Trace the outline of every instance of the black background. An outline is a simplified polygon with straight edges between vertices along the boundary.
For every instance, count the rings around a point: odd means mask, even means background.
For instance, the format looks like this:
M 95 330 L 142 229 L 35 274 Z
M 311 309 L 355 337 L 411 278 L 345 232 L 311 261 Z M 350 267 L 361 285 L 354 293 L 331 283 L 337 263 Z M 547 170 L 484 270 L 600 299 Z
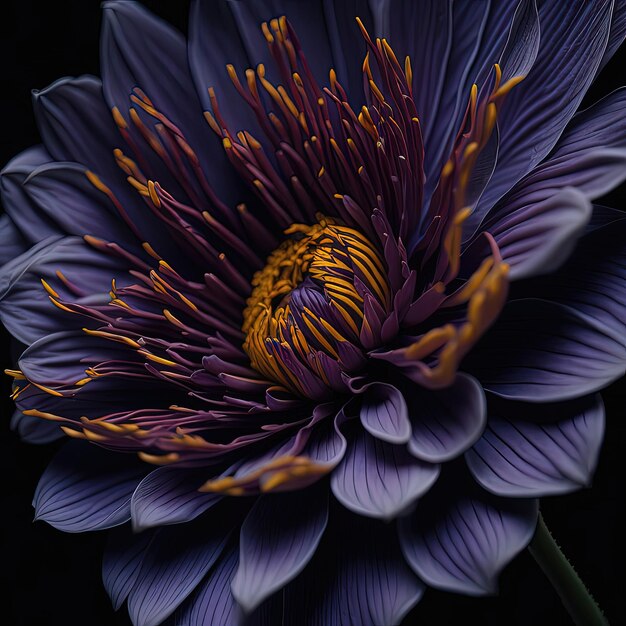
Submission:
M 124 608 L 115 615 L 101 584 L 100 569 L 103 534 L 67 535 L 39 522 L 32 524 L 31 500 L 38 478 L 56 449 L 56 445 L 41 447 L 22 444 L 7 426 L 12 412 L 8 377 L 1 378 L 0 491 L 0 539 L 0 593 L 6 597 L 0 603 L 0 621 L 11 626 L 37 626 L 47 624 L 110 626 L 130 624 Z M 18 152 L 39 141 L 30 103 L 30 89 L 42 88 L 63 75 L 98 74 L 98 40 L 100 25 L 100 8 L 97 0 L 67 0 L 52 2 L 43 0 L 3 0 L 0 10 L 0 165 Z M 626 498 L 622 466 L 626 461 L 626 383 L 623 379 L 603 392 L 607 410 L 607 433 L 593 487 L 572 495 L 545 499 L 542 508 L 545 520 L 614 625 L 623 623 L 626 555 L 622 534 L 626 529 Z M 567 625 L 572 624 L 549 584 L 530 556 L 524 551 L 502 574 L 499 596 L 491 598 L 468 598 L 430 590 L 404 623 L 424 625 L 497 624 Z M 605 69 L 587 97 L 584 106 L 626 82 L 626 49 L 622 49 Z M 186 31 L 188 0 L 147 1 L 143 3 L 180 29 Z M 626 210 L 626 186 L 621 187 L 599 202 Z M 0 364 L 3 368 L 12 366 L 9 350 L 3 347 Z

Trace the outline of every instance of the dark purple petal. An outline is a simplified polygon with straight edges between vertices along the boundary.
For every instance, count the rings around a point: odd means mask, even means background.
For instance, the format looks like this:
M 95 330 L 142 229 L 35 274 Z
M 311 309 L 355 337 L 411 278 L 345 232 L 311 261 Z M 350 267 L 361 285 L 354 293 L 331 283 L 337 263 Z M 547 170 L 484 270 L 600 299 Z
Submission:
M 512 301 L 505 308 L 496 324 L 470 354 L 463 367 L 479 379 L 485 389 L 505 398 L 530 402 L 545 402 L 565 400 L 595 392 L 623 375 L 626 370 L 626 345 L 623 337 L 616 337 L 609 328 L 593 321 L 574 309 L 543 300 L 528 299 Z
M 231 8 L 232 4 L 229 0 L 193 0 L 189 22 L 189 32 L 188 55 L 190 68 L 200 102 L 205 110 L 212 110 L 209 88 L 214 88 L 222 112 L 229 124 L 238 129 L 244 129 L 258 136 L 258 126 L 253 111 L 235 88 L 227 73 L 226 66 L 230 63 L 242 77 L 246 69 L 256 66 L 250 58 L 238 31 L 238 27 Z M 260 32 L 261 21 L 257 25 Z
M 73 161 L 98 170 L 99 174 L 115 174 L 116 178 L 123 179 L 123 173 L 115 163 L 113 148 L 120 144 L 121 138 L 112 119 L 110 110 L 106 106 L 103 98 L 101 81 L 93 76 L 83 76 L 76 78 L 62 78 L 42 90 L 33 92 L 33 105 L 40 133 L 47 149 L 56 161 Z
M 285 15 L 296 32 L 311 68 L 313 75 L 320 84 L 328 84 L 328 73 L 331 68 L 336 69 L 340 82 L 344 77 L 351 78 L 346 86 L 360 87 L 354 67 L 349 75 L 346 69 L 356 59 L 362 59 L 365 51 L 365 44 L 359 32 L 355 19 L 358 15 L 367 20 L 369 12 L 365 1 L 359 0 L 351 4 L 350 8 L 335 8 L 333 3 L 323 0 L 312 0 L 305 2 L 298 0 L 257 0 L 251 1 L 228 3 L 238 27 L 240 37 L 253 67 L 263 62 L 270 71 L 273 65 L 266 41 L 261 30 L 261 24 Z
M 536 420 L 536 408 L 532 405 L 513 406 L 509 403 L 504 403 L 490 412 L 489 423 L 485 432 L 473 448 L 466 453 L 466 460 L 473 475 L 484 488 L 495 494 L 510 497 L 540 497 L 565 493 L 589 485 L 596 465 L 604 433 L 604 409 L 600 395 L 564 405 L 546 406 L 546 413 L 553 413 L 552 421 Z
M 111 453 L 86 442 L 69 442 L 56 455 L 41 477 L 34 496 L 35 519 L 45 521 L 56 528 L 68 532 L 80 532 L 110 528 L 124 523 L 130 519 L 130 500 L 134 490 L 146 472 L 146 467 L 132 455 Z
M 362 515 L 389 520 L 396 516 L 427 492 L 438 477 L 440 467 L 418 460 L 409 454 L 405 447 L 386 443 L 369 435 L 366 431 L 362 430 L 351 439 L 345 458 L 333 472 L 331 479 L 332 491 L 339 501 L 349 509 Z
M 387 38 L 400 60 L 409 55 L 416 74 L 414 90 L 415 103 L 421 124 L 427 136 L 430 128 L 436 124 L 436 113 L 442 93 L 448 60 L 453 42 L 453 2 L 449 0 L 430 0 L 418 3 L 407 3 L 402 0 L 375 0 L 371 3 L 374 22 L 374 35 Z
M 114 610 L 118 610 L 126 599 L 137 578 L 143 558 L 153 536 L 152 532 L 146 532 L 138 534 L 133 533 L 129 524 L 114 529 L 108 533 L 108 538 L 104 554 L 102 566 L 102 576 L 104 586 L 111 599 Z
M 626 212 L 621 210 L 593 203 L 593 212 L 585 230 L 585 236 L 590 233 L 611 223 L 621 220 L 626 219 Z
M 395 528 L 379 521 L 356 516 L 344 511 L 338 513 L 329 529 L 330 534 L 307 569 L 285 590 L 284 623 L 305 626 L 394 626 L 402 622 L 403 618 L 422 597 L 425 588 L 423 584 L 410 570 L 400 551 Z M 282 623 L 278 620 L 270 623 Z
M 195 588 L 223 552 L 229 537 L 238 519 L 238 515 L 227 509 L 221 508 L 200 519 L 181 526 L 171 526 L 160 529 L 156 532 L 142 563 L 135 583 L 129 594 L 128 603 L 129 614 L 135 626 L 157 626 L 176 610 Z
M 605 213 L 601 215 L 605 221 L 603 228 L 599 226 L 584 237 L 564 268 L 554 274 L 521 286 L 520 292 L 524 295 L 528 293 L 544 299 L 558 302 L 574 310 L 588 320 L 591 327 L 598 328 L 598 333 L 606 333 L 622 346 L 626 343 L 626 219 L 615 219 L 617 215 Z
M 504 261 L 511 265 L 510 278 L 516 280 L 534 275 L 548 273 L 558 268 L 568 258 L 576 244 L 578 237 L 583 231 L 592 213 L 592 205 L 582 192 L 570 187 L 559 190 L 550 188 L 538 190 L 529 189 L 518 195 L 515 202 L 503 209 L 501 218 L 497 217 L 486 227 L 496 240 Z
M 221 499 L 221 495 L 202 493 L 197 491 L 206 479 L 206 472 L 193 472 L 165 466 L 158 468 L 147 475 L 141 482 L 133 494 L 131 504 L 131 514 L 134 531 L 140 531 L 150 527 L 188 522 L 196 518 L 215 504 Z
M 119 166 L 114 155 L 114 149 L 126 144 L 112 118 L 112 114 L 105 101 L 101 82 L 94 77 L 84 76 L 73 79 L 62 79 L 35 94 L 34 107 L 40 129 L 45 145 L 57 161 L 68 161 L 75 162 L 94 172 L 105 186 L 110 189 L 133 223 L 139 227 L 142 241 L 148 241 L 162 254 L 176 255 L 178 250 L 160 220 L 147 208 L 143 198 L 127 181 L 127 175 Z M 178 190 L 170 171 L 151 151 L 143 149 L 143 154 L 147 169 L 143 173 L 157 181 L 167 189 Z M 106 194 L 100 193 L 103 212 L 105 203 L 110 202 Z M 96 201 L 97 193 L 84 192 Z M 131 2 L 119 4 L 135 5 Z M 105 11 L 105 17 L 111 12 Z
M 326 527 L 328 516 L 328 502 L 327 487 L 323 485 L 294 492 L 261 496 L 251 510 L 241 528 L 239 564 L 232 586 L 233 595 L 246 612 L 252 611 L 265 599 L 299 574 L 313 556 Z
M 615 0 L 608 43 L 599 68 L 600 71 L 612 57 L 623 42 L 626 35 L 626 0 Z
M 475 487 L 454 481 L 442 481 L 409 517 L 401 519 L 399 523 L 399 533 L 402 550 L 409 564 L 422 580 L 432 587 L 469 595 L 494 594 L 497 590 L 497 577 L 504 566 L 528 544 L 534 533 L 538 510 L 536 500 L 514 500 L 497 498 Z
M 556 268 L 556 263 L 551 259 L 562 260 L 571 252 L 571 245 L 566 245 L 563 252 L 554 255 L 568 239 L 573 242 L 588 209 L 580 198 L 570 198 L 572 191 L 567 192 L 566 187 L 574 187 L 588 199 L 593 199 L 607 192 L 620 183 L 626 176 L 626 89 L 619 89 L 583 112 L 577 114 L 565 130 L 551 154 L 531 172 L 514 186 L 493 210 L 482 227 L 495 235 L 506 260 L 513 255 L 502 249 L 506 246 L 521 249 L 522 253 L 513 259 L 512 276 L 530 275 L 523 265 L 530 265 L 530 271 L 543 267 L 541 257 L 548 256 L 551 261 L 543 272 Z M 529 237 L 528 245 L 523 245 L 525 230 L 544 234 Z M 555 226 L 559 222 L 567 224 L 559 228 Z M 521 231 L 522 235 L 515 237 L 516 231 Z M 504 238 L 508 242 L 505 246 L 501 242 Z M 526 226 L 527 219 L 534 225 Z
M 75 163 L 57 162 L 43 165 L 34 170 L 23 183 L 23 191 L 38 208 L 38 219 L 51 225 L 51 232 L 78 236 L 91 235 L 109 242 L 118 243 L 127 249 L 133 245 L 138 246 L 127 226 L 122 221 L 119 214 L 104 194 L 93 186 L 86 176 L 84 167 Z M 23 232 L 28 228 L 27 216 L 15 219 Z
M 406 393 L 409 406 L 409 416 L 413 427 L 408 449 L 415 457 L 431 463 L 438 463 L 451 460 L 465 451 L 479 438 L 484 429 L 487 418 L 487 409 L 483 388 L 474 378 L 466 374 L 459 373 L 451 387 L 438 391 L 428 390 L 415 385 L 410 393 Z
M 526 79 L 511 91 L 499 117 L 501 137 L 497 169 L 475 213 L 470 219 L 470 225 L 477 225 L 486 211 L 523 176 L 547 155 L 578 107 L 594 76 L 606 48 L 611 20 L 612 0 L 573 0 L 564 4 L 561 0 L 548 0 L 540 5 L 539 15 L 541 30 L 541 43 L 536 61 Z
M 360 413 L 360 419 L 363 426 L 372 436 L 390 443 L 398 444 L 407 443 L 411 435 L 411 424 L 408 417 L 407 404 L 403 395 L 396 387 L 382 383 L 374 383 L 368 387 L 363 397 Z
M 477 60 L 481 50 L 481 40 L 490 16 L 490 0 L 479 0 L 472 3 L 461 2 L 453 3 L 452 10 L 451 42 L 446 71 L 444 73 L 439 106 L 433 111 L 434 119 L 424 130 L 425 136 L 425 151 L 429 156 L 426 163 L 427 179 L 433 184 L 442 169 L 443 160 L 447 158 L 454 136 L 467 103 L 468 96 L 474 77 L 471 72 L 472 64 Z M 391 45 L 396 45 L 392 39 Z
M 15 431 L 24 442 L 35 444 L 46 444 L 56 440 L 65 436 L 58 423 L 50 422 L 46 420 L 28 415 L 23 414 L 19 409 L 13 415 L 11 421 L 11 429 Z
M 506 82 L 512 78 L 528 75 L 535 63 L 539 52 L 541 33 L 539 14 L 536 0 L 522 0 L 518 5 L 512 20 L 508 39 L 499 61 L 502 71 L 502 82 Z
M 186 44 L 183 35 L 154 15 L 138 3 L 121 1 L 103 2 L 103 24 L 101 38 L 101 68 L 104 97 L 110 107 L 117 106 L 123 116 L 128 118 L 126 113 L 133 104 L 130 99 L 133 89 L 139 86 L 154 104 L 155 108 L 165 115 L 182 133 L 188 143 L 196 154 L 207 178 L 219 192 L 222 200 L 239 201 L 238 193 L 233 193 L 233 178 L 228 169 L 220 140 L 213 134 L 202 113 L 202 106 L 197 96 L 188 64 Z
M 221 626 L 237 626 L 238 609 L 230 588 L 238 563 L 238 553 L 234 547 L 227 550 L 222 554 L 212 570 L 205 579 L 179 609 L 175 614 L 173 622 L 176 626 L 203 626 L 215 624 Z
M 12 159 L 0 172 L 0 190 L 2 202 L 8 217 L 3 217 L 3 221 L 10 220 L 17 231 L 13 233 L 9 230 L 3 238 L 4 245 L 17 246 L 23 238 L 23 243 L 34 244 L 58 232 L 46 217 L 40 214 L 39 208 L 28 195 L 23 188 L 23 183 L 32 172 L 43 164 L 50 162 L 52 158 L 42 146 L 34 146 L 24 151 Z M 8 261 L 11 257 L 5 252 L 7 256 L 4 262 Z
M 26 349 L 19 359 L 18 363 L 21 370 L 30 381 L 47 386 L 71 384 L 85 378 L 85 369 L 105 361 L 126 357 L 126 351 L 119 343 L 96 337 L 88 336 L 82 330 L 61 332 L 48 335 L 38 340 Z
M 478 85 L 482 85 L 489 73 L 493 71 L 494 60 L 501 59 L 504 51 L 509 43 L 517 42 L 522 43 L 520 38 L 511 30 L 516 12 L 520 17 L 525 10 L 532 7 L 532 0 L 525 0 L 517 2 L 496 2 L 492 0 L 488 3 L 487 12 L 488 16 L 486 21 L 470 74 L 470 83 L 466 85 L 464 106 L 467 102 L 467 91 L 473 81 Z M 466 5 L 471 9 L 475 3 Z M 464 5 L 467 3 L 454 3 Z M 509 50 L 514 49 L 509 46 Z
M 5 214 L 0 217 L 0 267 L 9 261 L 20 255 L 28 248 L 28 244 L 19 231 L 15 224 L 9 216 Z
M 121 286 L 126 283 L 127 271 L 118 258 L 97 251 L 89 246 L 81 239 L 80 238 L 48 239 L 32 247 L 28 252 L 8 263 L 0 269 L 0 318 L 11 334 L 24 344 L 29 344 L 46 335 L 68 327 L 72 314 L 60 310 L 51 303 L 48 293 L 43 289 L 41 278 L 56 286 L 59 282 L 56 272 L 60 271 L 88 295 L 84 298 L 73 298 L 79 302 L 106 304 L 110 299 L 109 294 L 112 279 L 116 279 Z

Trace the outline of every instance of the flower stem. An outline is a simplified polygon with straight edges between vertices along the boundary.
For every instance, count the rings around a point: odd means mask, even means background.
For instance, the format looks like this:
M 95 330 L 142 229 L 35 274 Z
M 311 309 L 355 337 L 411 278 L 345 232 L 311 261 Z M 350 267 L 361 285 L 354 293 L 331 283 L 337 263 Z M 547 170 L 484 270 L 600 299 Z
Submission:
M 608 622 L 588 590 L 553 538 L 540 513 L 535 534 L 529 546 L 529 551 L 550 581 L 572 619 L 577 626 L 607 626 Z

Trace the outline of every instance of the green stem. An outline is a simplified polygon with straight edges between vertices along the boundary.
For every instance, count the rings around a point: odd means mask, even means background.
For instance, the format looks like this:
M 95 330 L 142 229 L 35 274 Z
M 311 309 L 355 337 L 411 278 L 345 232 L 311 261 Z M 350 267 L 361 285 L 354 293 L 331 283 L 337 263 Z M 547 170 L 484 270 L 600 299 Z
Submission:
M 555 541 L 540 514 L 538 521 L 536 532 L 529 546 L 530 552 L 545 574 L 558 594 L 563 604 L 577 626 L 607 626 L 608 622 L 593 598 Z

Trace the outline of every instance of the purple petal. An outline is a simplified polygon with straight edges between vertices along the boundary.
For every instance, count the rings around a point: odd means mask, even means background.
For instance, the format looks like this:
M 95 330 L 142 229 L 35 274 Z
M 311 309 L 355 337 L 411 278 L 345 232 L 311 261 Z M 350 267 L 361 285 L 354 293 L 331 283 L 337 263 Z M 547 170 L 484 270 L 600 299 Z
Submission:
M 383 442 L 369 435 L 366 431 L 362 430 L 354 437 L 342 462 L 334 471 L 331 478 L 331 487 L 334 494 L 341 503 L 350 510 L 365 516 L 389 520 L 396 516 L 428 491 L 439 475 L 439 466 L 416 460 L 404 447 Z
M 546 412 L 554 414 L 552 421 L 536 420 L 536 406 L 523 405 L 513 408 L 510 402 L 494 409 L 494 415 L 489 417 L 489 425 L 482 437 L 466 455 L 468 465 L 476 480 L 487 490 L 498 495 L 512 497 L 541 497 L 569 492 L 589 485 L 596 465 L 604 433 L 604 409 L 600 396 L 595 396 L 565 405 L 546 406 Z M 507 415 L 507 408 L 512 412 L 512 416 Z
M 226 70 L 226 65 L 231 64 L 241 76 L 250 67 L 256 67 L 256 62 L 250 58 L 238 31 L 238 26 L 233 16 L 232 3 L 228 0 L 216 0 L 209 2 L 205 0 L 193 0 L 190 12 L 188 54 L 190 68 L 197 92 L 204 109 L 211 110 L 212 104 L 209 95 L 209 88 L 213 88 L 220 104 L 220 108 L 229 124 L 238 129 L 245 129 L 258 137 L 260 133 L 256 132 L 259 127 L 252 110 L 235 88 Z M 263 20 L 271 19 L 267 14 Z M 261 20 L 256 26 L 260 30 Z
M 146 471 L 145 465 L 139 462 L 134 456 L 107 451 L 86 442 L 69 442 L 56 455 L 41 477 L 34 496 L 35 519 L 45 521 L 56 528 L 66 532 L 80 532 L 110 528 L 124 523 L 130 519 L 130 500 L 134 490 Z
M 195 588 L 223 552 L 224 548 L 238 518 L 232 511 L 221 507 L 209 515 L 183 526 L 170 526 L 158 530 L 143 560 L 135 584 L 129 593 L 128 606 L 129 613 L 135 626 L 157 626 L 176 610 Z
M 138 534 L 133 533 L 129 524 L 115 529 L 108 533 L 108 538 L 103 558 L 102 569 L 103 584 L 112 601 L 114 610 L 118 610 L 126 599 L 137 578 L 144 555 L 153 536 L 152 532 L 146 532 Z
M 436 113 L 441 96 L 446 74 L 446 69 L 453 41 L 453 4 L 450 0 L 415 3 L 407 3 L 402 0 L 379 0 L 373 3 L 374 35 L 387 38 L 400 59 L 410 55 L 412 66 L 419 69 L 418 80 L 414 93 L 417 111 L 423 126 L 426 130 L 435 125 Z
M 620 183 L 626 176 L 626 90 L 621 88 L 575 116 L 548 157 L 523 179 L 498 203 L 482 227 L 495 235 L 504 258 L 512 264 L 512 277 L 517 278 L 537 273 L 546 273 L 554 269 L 568 256 L 589 212 L 588 203 L 582 198 L 593 199 L 607 192 Z M 575 187 L 578 192 L 568 191 L 567 187 Z
M 2 219 L 11 221 L 17 231 L 14 235 L 14 240 L 7 238 L 3 243 L 13 246 L 23 239 L 25 243 L 34 244 L 58 232 L 40 212 L 38 207 L 23 189 L 23 183 L 32 172 L 43 164 L 51 162 L 52 158 L 48 152 L 41 146 L 35 146 L 24 151 L 12 159 L 2 170 L 0 174 L 0 189 L 3 205 L 8 217 Z M 11 258 L 7 256 L 7 261 Z
M 285 623 L 306 626 L 394 626 L 402 622 L 403 618 L 422 597 L 425 587 L 409 568 L 400 551 L 395 527 L 373 520 L 356 516 L 345 511 L 338 514 L 329 530 L 330 535 L 309 566 L 285 591 Z
M 96 365 L 102 362 L 126 356 L 127 352 L 120 344 L 98 337 L 89 336 L 79 330 L 51 334 L 38 340 L 26 349 L 18 361 L 21 370 L 29 380 L 46 386 L 71 384 L 85 377 L 85 370 L 91 366 Z
M 524 188 L 528 191 L 544 187 L 562 187 L 570 185 L 580 189 L 589 199 L 594 199 L 606 193 L 626 179 L 626 87 L 615 91 L 585 110 L 575 115 L 547 159 L 517 185 L 515 189 Z
M 102 85 L 99 79 L 93 76 L 82 76 L 77 78 L 62 78 L 44 89 L 33 92 L 33 105 L 40 133 L 47 149 L 56 161 L 73 161 L 101 171 L 115 173 L 117 178 L 122 179 L 123 174 L 116 165 L 112 150 L 121 140 L 110 113 L 103 100 Z
M 342 3 L 331 3 L 324 0 L 310 0 L 306 2 L 299 0 L 258 0 L 254 2 L 232 2 L 228 3 L 236 22 L 240 37 L 249 55 L 252 66 L 263 62 L 271 73 L 274 64 L 260 27 L 262 23 L 285 15 L 296 31 L 314 77 L 320 84 L 328 84 L 328 71 L 333 68 L 337 71 L 340 81 L 347 80 L 346 87 L 357 87 L 357 93 L 363 93 L 353 67 L 351 73 L 346 72 L 351 59 L 362 58 L 365 50 L 365 45 L 354 18 L 359 15 L 364 19 L 368 18 L 369 11 L 365 0 L 352 1 L 350 8 L 337 8 L 333 6 Z
M 260 496 L 241 527 L 239 564 L 232 586 L 233 595 L 246 612 L 250 612 L 265 599 L 299 574 L 313 556 L 326 527 L 328 516 L 328 499 L 325 486 L 316 487 L 289 493 Z
M 24 442 L 35 444 L 46 444 L 61 438 L 65 436 L 58 423 L 48 422 L 47 420 L 23 414 L 19 409 L 13 415 L 11 421 L 11 429 L 15 431 Z
M 626 212 L 617 209 L 594 203 L 593 206 L 593 212 L 585 230 L 585 236 L 596 230 L 614 222 L 626 219 Z
M 408 448 L 415 457 L 431 463 L 438 463 L 451 460 L 470 448 L 483 432 L 487 419 L 486 401 L 482 387 L 474 378 L 466 374 L 459 373 L 451 387 L 439 391 L 427 390 L 415 385 L 413 393 L 406 393 L 409 400 L 409 414 L 412 425 L 412 432 Z
M 134 224 L 140 226 L 142 241 L 148 241 L 163 255 L 177 255 L 178 249 L 162 223 L 151 211 L 147 211 L 145 201 L 128 182 L 126 173 L 120 168 L 114 156 L 114 149 L 123 145 L 123 139 L 112 117 L 112 113 L 105 101 L 101 82 L 94 77 L 85 76 L 74 79 L 62 79 L 35 94 L 34 105 L 39 127 L 46 146 L 57 161 L 73 161 L 93 171 L 106 186 L 110 188 Z M 146 166 L 141 169 L 147 177 L 158 181 L 167 189 L 177 193 L 179 188 L 166 165 L 149 150 L 144 150 L 143 155 Z M 129 110 L 131 89 L 139 83 L 128 86 L 122 111 Z M 84 193 L 97 202 L 97 194 L 84 189 Z M 102 206 L 110 201 L 105 194 L 100 193 Z M 134 3 L 119 3 L 133 7 Z M 105 10 L 105 17 L 111 12 Z
M 626 0 L 615 0 L 608 43 L 599 68 L 599 71 L 608 63 L 623 42 L 626 35 Z
M 96 189 L 86 177 L 84 167 L 74 163 L 49 163 L 41 166 L 34 170 L 23 183 L 23 191 L 39 207 L 39 221 L 45 220 L 53 226 L 55 233 L 80 236 L 89 235 L 120 244 L 126 249 L 136 243 L 128 229 L 113 206 L 102 192 Z M 17 222 L 23 231 L 28 227 L 23 218 Z
M 230 588 L 238 563 L 238 554 L 236 548 L 230 548 L 223 553 L 205 580 L 198 586 L 196 590 L 185 602 L 176 613 L 174 622 L 175 626 L 202 626 L 214 624 L 221 626 L 237 626 L 238 609 Z
M 597 328 L 598 333 L 606 333 L 621 345 L 626 345 L 626 222 L 623 218 L 616 220 L 616 215 L 604 213 L 602 217 L 606 225 L 597 227 L 583 238 L 563 270 L 539 280 L 535 280 L 522 293 L 528 292 L 544 299 L 558 302 L 574 310 L 588 320 L 591 328 Z
M 624 375 L 626 368 L 626 346 L 623 338 L 615 337 L 609 328 L 592 321 L 576 310 L 549 301 L 528 299 L 509 302 L 503 311 L 499 320 L 465 361 L 464 368 L 478 378 L 485 389 L 501 397 L 529 402 L 547 402 L 565 400 L 593 393 Z
M 139 86 L 158 110 L 180 129 L 186 140 L 198 157 L 208 179 L 226 200 L 225 194 L 232 193 L 233 176 L 228 176 L 229 169 L 224 166 L 226 160 L 221 142 L 212 132 L 202 114 L 203 108 L 197 96 L 189 68 L 186 42 L 180 33 L 136 2 L 117 1 L 103 2 L 103 22 L 101 38 L 101 68 L 104 97 L 109 107 L 117 106 L 123 116 L 128 119 L 127 112 L 132 105 L 130 97 L 134 88 Z M 161 177 L 152 176 L 167 188 L 171 187 Z M 168 176 L 167 170 L 161 165 L 158 172 Z M 151 126 L 157 120 L 146 118 Z M 236 201 L 236 193 L 230 200 Z M 223 67 L 225 78 L 228 73 Z
M 360 419 L 363 426 L 372 436 L 390 443 L 400 444 L 408 442 L 411 435 L 411 424 L 409 420 L 406 401 L 402 393 L 394 386 L 381 383 L 374 383 L 367 388 L 363 398 L 360 413 Z
M 52 240 L 48 239 L 32 247 L 28 252 L 8 263 L 0 269 L 0 318 L 11 334 L 21 342 L 28 345 L 47 334 L 68 328 L 69 314 L 56 308 L 51 302 L 41 283 L 42 278 L 52 285 L 56 286 L 60 283 L 55 271 L 59 271 L 91 297 L 90 304 L 105 304 L 110 300 L 109 293 L 112 279 L 117 278 L 120 285 L 127 284 L 127 273 L 117 258 L 97 251 L 89 246 L 82 239 L 72 238 Z M 82 298 L 73 298 L 80 303 Z
M 452 10 L 451 44 L 439 105 L 433 113 L 436 119 L 425 129 L 425 151 L 429 156 L 426 162 L 427 178 L 433 182 L 438 175 L 448 154 L 462 115 L 466 106 L 468 94 L 474 77 L 470 71 L 474 61 L 480 62 L 478 56 L 481 51 L 481 40 L 490 18 L 490 0 L 479 0 L 472 3 L 453 3 Z M 392 39 L 391 45 L 396 45 Z
M 540 23 L 536 0 L 525 0 L 519 3 L 513 17 L 507 42 L 499 61 L 503 71 L 502 78 L 503 83 L 515 77 L 527 76 L 533 67 L 537 58 L 539 50 L 541 33 Z
M 552 188 L 542 189 L 538 192 L 533 189 L 516 196 L 516 202 L 502 209 L 502 218 L 498 215 L 486 227 L 494 237 L 500 249 L 503 260 L 511 265 L 510 278 L 516 280 L 539 274 L 548 273 L 556 269 L 568 258 L 576 244 L 578 237 L 583 231 L 592 213 L 592 207 L 585 195 L 576 189 L 569 187 L 556 191 Z
M 541 43 L 536 61 L 526 79 L 511 91 L 500 115 L 501 142 L 497 168 L 476 212 L 470 219 L 472 224 L 478 224 L 482 216 L 516 182 L 546 156 L 577 109 L 599 66 L 607 44 L 611 18 L 612 0 L 575 0 L 565 3 L 560 0 L 547 0 L 541 4 L 539 12 Z
M 443 482 L 417 508 L 409 517 L 400 520 L 399 533 L 402 550 L 409 564 L 422 580 L 432 587 L 469 595 L 491 594 L 497 592 L 497 577 L 504 566 L 528 544 L 534 533 L 538 510 L 536 501 L 500 499 L 456 480 Z
M 0 267 L 9 261 L 19 256 L 28 249 L 28 244 L 11 218 L 7 214 L 0 216 Z
M 193 472 L 165 466 L 157 469 L 149 473 L 141 482 L 133 494 L 131 504 L 131 514 L 133 526 L 136 532 L 150 527 L 181 523 L 191 521 L 206 511 L 221 499 L 221 495 L 202 493 L 197 491 L 206 479 L 206 472 Z

